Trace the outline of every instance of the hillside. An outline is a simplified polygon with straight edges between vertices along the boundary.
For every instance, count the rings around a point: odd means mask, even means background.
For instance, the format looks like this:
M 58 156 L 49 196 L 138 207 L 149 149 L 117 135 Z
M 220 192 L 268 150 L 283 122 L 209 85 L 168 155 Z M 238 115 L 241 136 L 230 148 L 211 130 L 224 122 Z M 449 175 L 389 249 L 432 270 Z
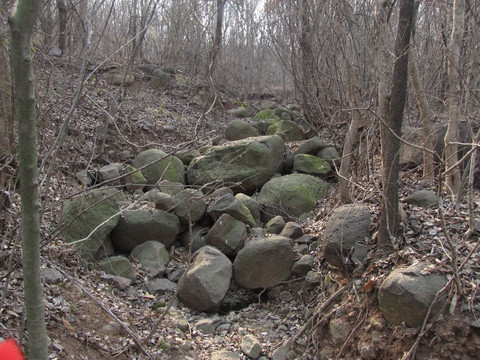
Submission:
M 101 74 L 93 75 L 85 84 L 85 90 L 66 127 L 65 140 L 60 149 L 50 152 L 64 125 L 74 98 L 79 68 L 63 58 L 42 58 L 37 56 L 38 144 L 39 159 L 46 159 L 41 174 L 41 195 L 45 207 L 42 226 L 42 267 L 54 269 L 62 276 L 45 281 L 45 300 L 51 359 L 210 359 L 213 352 L 221 350 L 234 351 L 241 359 L 241 342 L 245 335 L 252 334 L 260 341 L 264 358 L 288 359 L 399 359 L 419 341 L 416 351 L 416 359 L 450 358 L 473 359 L 480 353 L 480 326 L 474 321 L 479 312 L 480 300 L 478 289 L 479 264 L 478 233 L 467 239 L 463 236 L 468 228 L 468 205 L 462 202 L 458 211 L 448 196 L 443 197 L 448 232 L 456 245 L 460 264 L 466 261 L 460 274 L 463 290 L 453 316 L 444 313 L 421 337 L 416 328 L 389 325 L 380 312 L 376 294 L 381 283 L 393 269 L 425 260 L 440 272 L 452 276 L 451 253 L 440 235 L 445 230 L 437 209 L 424 209 L 403 203 L 407 216 L 403 225 L 404 235 L 397 244 L 396 252 L 385 259 L 374 259 L 370 254 L 364 266 L 356 271 L 340 271 L 326 263 L 320 250 L 323 233 L 330 215 L 339 204 L 334 182 L 330 196 L 317 204 L 314 215 L 301 223 L 304 233 L 318 238 L 319 246 L 308 250 L 315 259 L 313 270 L 318 273 L 318 282 L 308 283 L 303 277 L 296 277 L 259 291 L 235 289 L 230 295 L 238 306 L 219 314 L 198 313 L 187 308 L 169 293 L 154 296 L 143 288 L 148 279 L 147 271 L 136 263 L 137 282 L 122 291 L 119 284 L 112 285 L 95 262 L 84 263 L 73 246 L 66 244 L 57 229 L 64 200 L 87 189 L 76 174 L 83 170 L 95 172 L 105 165 L 117 162 L 129 163 L 141 151 L 152 148 L 173 152 L 188 147 L 200 148 L 223 134 L 224 128 L 234 117 L 225 111 L 243 104 L 220 93 L 222 104 L 211 108 L 202 95 L 205 89 L 203 81 L 178 71 L 164 91 L 155 89 L 142 71 L 134 70 L 136 81 L 126 89 L 124 98 L 118 103 L 118 87 L 108 84 Z M 11 206 L 0 213 L 2 228 L 2 245 L 0 273 L 3 290 L 0 320 L 4 333 L 22 339 L 24 331 L 23 302 L 20 242 L 17 233 L 20 220 L 19 195 L 15 193 L 10 196 Z M 355 191 L 355 201 L 369 207 L 372 215 L 371 235 L 376 231 L 380 196 L 378 166 L 372 166 Z M 415 189 L 434 187 L 422 182 L 419 171 L 409 170 L 402 174 L 402 200 Z M 170 270 L 187 267 L 189 250 L 176 244 L 170 250 Z M 295 342 L 288 354 L 272 353 L 293 338 Z M 253 115 L 260 109 L 260 99 L 245 103 Z M 344 325 L 334 328 L 334 319 L 342 319 Z M 171 305 L 171 312 L 163 317 L 162 310 Z M 337 142 L 320 134 L 328 144 Z M 476 217 L 480 204 L 474 203 Z M 289 99 L 280 100 L 284 106 Z

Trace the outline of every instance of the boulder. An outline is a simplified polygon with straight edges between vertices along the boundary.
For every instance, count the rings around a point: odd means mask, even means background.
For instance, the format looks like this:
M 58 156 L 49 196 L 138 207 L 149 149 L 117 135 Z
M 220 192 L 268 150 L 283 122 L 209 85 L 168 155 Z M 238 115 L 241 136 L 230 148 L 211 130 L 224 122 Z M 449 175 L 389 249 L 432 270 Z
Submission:
M 232 120 L 227 126 L 225 130 L 225 138 L 229 140 L 238 140 L 261 135 L 259 130 L 255 127 L 245 121 L 239 120 Z
M 188 224 L 190 220 L 192 224 L 193 224 L 200 220 L 205 213 L 207 206 L 202 192 L 198 190 L 192 189 L 186 189 L 181 192 L 175 195 L 174 198 L 175 206 L 174 211 L 177 216 L 182 224 Z
M 345 260 L 349 254 L 353 254 L 356 244 L 365 241 L 369 236 L 369 228 L 371 220 L 370 211 L 368 207 L 361 205 L 354 205 L 350 204 L 341 206 L 334 210 L 328 221 L 324 232 L 323 245 L 323 249 L 325 261 L 334 266 L 340 267 L 345 264 Z
M 434 192 L 430 190 L 420 190 L 415 192 L 408 196 L 405 200 L 406 203 L 414 205 L 425 208 L 426 208 L 439 205 L 439 199 L 435 193 L 436 192 Z
M 334 163 L 338 168 L 339 166 L 339 162 L 340 156 L 337 150 L 333 147 L 328 147 L 319 151 L 316 155 L 318 157 L 327 161 L 330 165 L 333 170 L 335 168 Z
M 105 272 L 105 273 L 129 279 L 133 283 L 136 279 L 135 272 L 133 266 L 128 259 L 123 256 L 115 256 L 109 257 L 104 259 L 99 262 L 99 264 Z
M 176 203 L 174 197 L 166 193 L 159 191 L 154 194 L 153 201 L 155 204 L 156 209 L 167 211 L 173 211 L 175 208 Z
M 169 180 L 163 180 L 159 182 L 157 187 L 159 188 L 161 192 L 163 192 L 172 196 L 174 196 L 183 191 L 185 187 L 183 183 L 174 182 Z
M 110 71 L 104 75 L 104 79 L 109 83 L 117 86 L 121 85 L 124 78 L 124 70 L 120 69 L 115 69 Z M 127 74 L 124 81 L 124 86 L 129 86 L 133 84 L 135 79 L 134 75 L 130 74 Z
M 247 235 L 246 227 L 244 223 L 237 220 L 228 214 L 226 213 L 219 217 L 212 228 L 208 233 L 205 238 L 206 243 L 215 247 L 222 251 L 226 255 L 228 256 L 236 254 L 240 250 Z
M 302 226 L 298 223 L 294 222 L 287 222 L 281 232 L 280 235 L 291 239 L 296 239 L 300 237 L 304 234 Z
M 379 289 L 378 297 L 380 308 L 384 316 L 392 325 L 397 326 L 403 323 L 410 327 L 414 327 L 421 326 L 423 322 L 428 310 L 436 296 L 437 292 L 443 288 L 447 282 L 445 275 L 432 273 L 428 270 L 429 264 L 422 262 L 405 268 L 394 270 L 383 282 Z M 438 315 L 445 304 L 448 293 L 444 291 L 433 306 L 430 317 Z
M 211 246 L 206 246 L 200 249 L 191 266 L 184 275 L 183 282 L 180 286 L 178 293 L 179 297 L 185 305 L 198 311 L 216 311 L 219 307 L 222 300 L 225 296 L 229 287 L 232 274 L 232 265 L 229 259 L 219 250 Z
M 250 358 L 255 359 L 259 357 L 262 350 L 262 346 L 259 340 L 252 335 L 245 335 L 242 339 L 241 345 L 240 345 L 242 352 Z
M 190 164 L 187 171 L 187 175 L 189 184 L 203 186 L 208 184 L 210 188 L 214 188 L 221 184 L 227 185 L 233 189 L 235 193 L 240 192 L 251 194 L 261 187 L 276 172 L 278 167 L 283 161 L 283 156 L 285 149 L 285 145 L 281 137 L 277 136 L 263 136 L 230 142 L 222 146 L 216 146 L 211 148 L 203 155 L 194 159 Z
M 279 120 L 269 119 L 265 119 L 263 120 L 258 120 L 255 124 L 255 126 L 259 131 L 262 135 L 266 135 L 269 127 Z
M 233 116 L 241 118 L 246 118 L 249 116 L 249 112 L 248 109 L 242 106 L 243 107 L 240 107 L 228 110 L 227 112 Z
M 162 276 L 165 271 L 165 267 L 169 261 L 169 254 L 165 247 L 165 245 L 157 241 L 150 240 L 143 243 L 137 246 L 132 250 L 131 254 L 134 258 L 138 260 L 141 265 L 148 270 L 153 277 Z
M 280 118 L 276 115 L 274 110 L 271 108 L 264 108 L 264 109 L 257 113 L 253 118 L 255 120 L 267 120 L 269 119 L 274 121 L 275 122 L 280 120 Z
M 224 214 L 228 214 L 239 221 L 243 222 L 251 227 L 255 227 L 256 225 L 255 221 L 248 208 L 239 200 L 230 194 L 226 194 L 214 202 L 208 207 L 207 212 L 213 219 L 215 221 Z
M 294 159 L 296 155 L 303 154 L 315 155 L 325 147 L 324 142 L 318 137 L 313 137 L 302 144 L 288 155 L 285 161 L 285 168 L 289 170 L 293 168 Z
M 164 179 L 183 184 L 185 183 L 185 173 L 184 166 L 181 160 L 174 156 L 168 155 L 163 151 L 159 149 L 151 149 L 142 152 L 133 160 L 133 166 L 138 169 L 150 163 L 154 162 L 153 164 L 146 167 L 141 170 L 144 176 L 146 177 L 148 184 L 156 184 L 160 179 Z
M 282 216 L 278 215 L 274 217 L 265 225 L 266 229 L 269 233 L 276 234 L 278 235 L 283 229 L 285 225 L 285 221 Z
M 165 72 L 161 69 L 157 69 L 152 72 L 151 73 L 151 82 L 154 87 L 160 90 L 163 90 L 167 86 L 170 79 L 170 76 Z
M 137 190 L 142 190 L 145 186 L 147 184 L 147 180 L 146 179 L 143 175 L 141 171 L 135 171 L 134 167 L 130 165 L 126 165 L 125 170 L 126 174 L 124 177 L 124 182 L 126 190 L 130 192 L 133 192 Z
M 234 274 L 235 282 L 241 287 L 249 289 L 264 288 L 289 278 L 291 274 L 291 269 L 294 262 L 294 253 L 291 245 L 289 239 L 279 236 L 275 236 L 269 238 L 251 241 L 242 248 L 237 255 L 234 262 Z
M 152 211 L 148 210 L 128 210 L 123 212 L 121 218 L 111 235 L 112 242 L 117 251 L 124 252 L 130 252 L 137 246 L 147 241 L 152 240 L 158 241 L 169 247 L 174 240 L 179 231 L 179 219 L 173 214 L 159 210 Z
M 284 176 L 273 178 L 263 186 L 256 200 L 262 205 L 262 219 L 265 223 L 275 216 L 280 215 L 286 219 L 290 218 L 294 219 L 305 213 L 313 210 L 316 201 L 325 197 L 329 189 L 328 183 L 316 177 L 305 174 L 293 174 Z
M 318 157 L 314 155 L 303 154 L 299 154 L 295 156 L 294 161 L 293 170 L 297 172 L 304 173 L 316 176 L 325 176 L 331 172 L 331 168 L 329 163 L 325 160 Z
M 184 232 L 181 237 L 181 244 L 184 246 L 189 246 L 192 241 L 192 251 L 196 251 L 206 245 L 206 241 L 205 237 L 210 230 L 209 226 L 195 224 L 192 229 L 192 236 L 191 234 L 192 239 L 190 239 L 190 234 L 188 230 Z
M 237 193 L 235 196 L 236 199 L 240 200 L 240 202 L 248 208 L 256 223 L 259 223 L 261 220 L 261 212 L 259 203 L 251 197 L 245 194 L 241 193 Z
M 116 185 L 120 185 L 120 181 L 119 177 L 123 167 L 123 164 L 119 163 L 112 163 L 101 168 L 97 173 L 98 181 L 102 183 L 108 181 L 109 181 L 108 185 L 114 186 Z
M 304 139 L 304 133 L 301 127 L 296 124 L 295 122 L 286 120 L 280 120 L 269 127 L 267 131 L 267 135 L 278 135 L 282 137 L 286 141 L 299 141 Z
M 309 254 L 304 254 L 306 255 L 302 255 L 297 261 L 296 260 L 292 267 L 292 273 L 299 276 L 305 276 L 311 271 L 314 264 L 314 258 L 313 256 Z
M 185 149 L 187 150 L 182 150 L 176 153 L 176 156 L 182 161 L 184 165 L 188 166 L 193 159 L 201 155 L 200 151 L 197 149 Z
M 120 217 L 119 207 L 118 202 L 123 200 L 124 196 L 115 189 L 107 188 L 102 189 L 97 189 L 71 199 L 65 202 L 61 218 L 66 227 L 63 233 L 65 239 L 68 243 L 83 240 L 75 244 L 82 257 L 86 259 L 93 259 L 107 239 L 110 233 L 118 224 Z

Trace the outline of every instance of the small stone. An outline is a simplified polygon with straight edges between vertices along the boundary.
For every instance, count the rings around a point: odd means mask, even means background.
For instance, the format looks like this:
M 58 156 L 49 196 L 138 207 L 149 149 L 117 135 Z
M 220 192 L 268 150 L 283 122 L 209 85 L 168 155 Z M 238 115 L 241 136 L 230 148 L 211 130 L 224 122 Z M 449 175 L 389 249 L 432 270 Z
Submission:
M 167 279 L 161 278 L 163 279 L 156 279 L 153 281 L 145 285 L 147 291 L 152 294 L 159 294 L 172 293 L 176 290 L 177 284 Z
M 306 254 L 308 255 L 303 255 L 293 264 L 292 271 L 295 274 L 299 276 L 306 276 L 311 269 L 312 269 L 314 262 L 314 257 L 311 255 Z
M 254 336 L 250 335 L 247 335 L 242 338 L 241 347 L 242 352 L 246 355 L 251 358 L 256 359 L 258 358 L 262 350 L 262 348 L 261 344 Z
M 210 359 L 213 360 L 240 360 L 240 356 L 237 354 L 233 352 L 227 351 L 217 351 L 213 353 L 212 354 Z
M 278 215 L 271 219 L 266 225 L 266 230 L 270 233 L 275 234 L 279 234 L 283 229 L 285 225 L 285 221 L 282 216 Z
M 375 348 L 373 346 L 365 344 L 363 344 L 360 348 L 360 354 L 363 360 L 364 359 L 377 359 Z
M 117 322 L 110 322 L 104 326 L 102 327 L 103 331 L 111 335 L 117 335 L 121 333 L 122 329 L 121 325 Z
M 284 291 L 280 292 L 279 296 L 278 296 L 281 301 L 289 301 L 293 299 L 293 297 L 291 293 L 287 291 Z
M 58 270 L 50 268 L 46 268 L 41 271 L 41 277 L 44 279 L 45 283 L 50 284 L 60 283 L 62 282 L 64 277 Z
M 301 237 L 304 233 L 302 228 L 301 225 L 295 222 L 289 222 L 285 224 L 285 226 L 281 232 L 280 235 L 288 238 L 295 239 Z
M 196 322 L 194 326 L 197 330 L 201 331 L 205 334 L 211 334 L 215 332 L 217 328 L 221 323 L 222 321 L 223 320 L 217 317 L 212 317 L 214 318 L 208 318 L 202 319 Z
M 429 190 L 420 190 L 415 192 L 409 196 L 405 199 L 406 203 L 426 208 L 438 205 L 439 200 L 437 196 L 433 191 Z
M 321 281 L 321 275 L 318 273 L 314 271 L 309 271 L 306 276 L 305 279 L 306 283 L 310 285 L 315 285 L 320 283 Z
M 118 289 L 122 290 L 126 290 L 130 285 L 132 281 L 129 279 L 123 277 L 112 275 L 106 274 L 101 276 L 101 280 L 103 280 L 110 285 Z

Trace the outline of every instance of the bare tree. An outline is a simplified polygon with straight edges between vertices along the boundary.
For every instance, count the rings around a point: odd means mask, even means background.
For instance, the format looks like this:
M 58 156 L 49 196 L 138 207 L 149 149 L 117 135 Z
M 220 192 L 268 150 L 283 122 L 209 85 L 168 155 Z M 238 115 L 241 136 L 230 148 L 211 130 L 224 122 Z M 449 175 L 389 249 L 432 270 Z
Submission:
M 48 351 L 47 336 L 44 312 L 42 283 L 40 277 L 40 226 L 37 164 L 35 94 L 33 69 L 32 40 L 33 28 L 41 9 L 41 0 L 19 0 L 15 14 L 9 20 L 11 31 L 11 60 L 14 77 L 16 106 L 18 123 L 19 160 L 19 175 L 21 183 L 22 237 L 22 254 L 26 316 L 29 339 L 28 345 L 29 351 L 29 358 L 33 360 L 48 360 Z
M 448 81 L 449 85 L 448 106 L 448 126 L 445 138 L 445 164 L 446 184 L 450 191 L 458 196 L 461 189 L 461 174 L 458 165 L 458 146 L 454 143 L 459 140 L 459 124 L 462 114 L 462 91 L 460 70 L 461 58 L 461 52 L 465 26 L 464 22 L 465 6 L 465 0 L 455 0 L 453 10 L 453 24 L 452 31 L 447 50 L 448 64 Z
M 399 155 L 401 129 L 406 98 L 406 94 L 408 78 L 408 51 L 409 47 L 413 16 L 414 0 L 400 0 L 400 6 L 399 21 L 397 31 L 397 36 L 395 44 L 395 56 L 396 58 L 393 69 L 391 93 L 388 109 L 387 117 L 381 125 L 382 178 L 383 192 L 383 198 L 381 204 L 381 215 L 378 234 L 378 250 L 380 254 L 393 251 L 393 239 L 398 235 L 399 225 L 399 202 L 398 197 L 399 161 L 398 153 Z

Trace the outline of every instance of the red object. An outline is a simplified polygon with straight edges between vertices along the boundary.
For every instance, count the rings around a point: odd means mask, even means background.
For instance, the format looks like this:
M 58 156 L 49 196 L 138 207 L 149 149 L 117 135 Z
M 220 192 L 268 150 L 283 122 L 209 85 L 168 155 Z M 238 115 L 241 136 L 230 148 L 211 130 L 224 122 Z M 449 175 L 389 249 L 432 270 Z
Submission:
M 25 358 L 21 349 L 17 342 L 12 338 L 10 338 L 0 343 L 0 359 L 3 360 L 25 360 Z

